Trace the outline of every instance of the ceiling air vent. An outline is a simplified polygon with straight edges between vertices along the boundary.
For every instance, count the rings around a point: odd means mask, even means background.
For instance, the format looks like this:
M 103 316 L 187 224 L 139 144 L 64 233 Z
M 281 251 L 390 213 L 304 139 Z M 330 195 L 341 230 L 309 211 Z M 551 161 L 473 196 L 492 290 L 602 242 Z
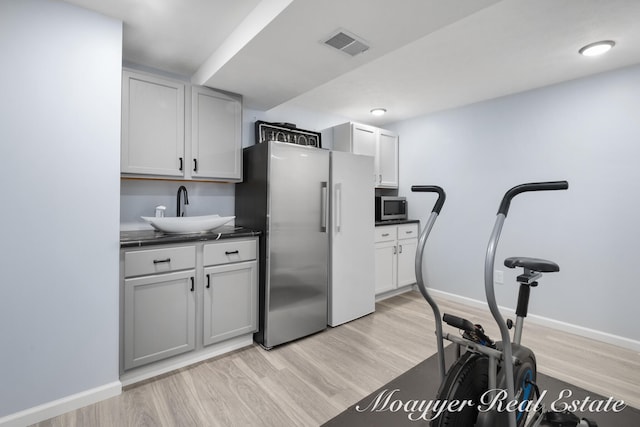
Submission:
M 369 49 L 369 46 L 361 40 L 359 40 L 354 36 L 347 34 L 343 31 L 339 31 L 324 42 L 325 44 L 348 54 L 352 56 L 355 56 Z

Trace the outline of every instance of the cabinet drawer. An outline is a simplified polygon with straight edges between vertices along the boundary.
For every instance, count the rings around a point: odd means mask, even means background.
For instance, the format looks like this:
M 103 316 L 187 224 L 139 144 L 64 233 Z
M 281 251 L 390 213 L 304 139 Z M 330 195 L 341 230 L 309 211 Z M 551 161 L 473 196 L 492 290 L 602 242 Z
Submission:
M 231 241 L 220 243 L 210 244 L 204 245 L 203 258 L 204 266 L 215 265 L 252 260 L 256 259 L 257 252 L 256 247 L 256 240 L 237 240 L 239 241 L 229 240 Z
M 398 225 L 398 234 L 397 238 L 400 239 L 419 238 L 418 231 L 418 223 L 413 223 L 411 224 Z
M 195 268 L 195 246 L 187 246 L 185 247 L 177 247 L 125 252 L 125 277 L 129 277 L 173 271 L 186 269 Z
M 375 228 L 375 242 L 380 242 L 392 240 L 396 240 L 397 236 L 397 230 L 396 226 L 380 226 Z

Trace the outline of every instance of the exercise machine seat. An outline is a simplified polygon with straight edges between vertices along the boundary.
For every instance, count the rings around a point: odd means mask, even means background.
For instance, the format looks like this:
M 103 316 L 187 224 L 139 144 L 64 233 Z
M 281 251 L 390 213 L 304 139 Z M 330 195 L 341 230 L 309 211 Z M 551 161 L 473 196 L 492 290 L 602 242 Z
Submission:
M 505 259 L 504 264 L 506 267 L 511 268 L 522 267 L 534 271 L 542 273 L 557 272 L 560 270 L 559 266 L 554 262 L 542 259 L 525 257 L 512 257 Z

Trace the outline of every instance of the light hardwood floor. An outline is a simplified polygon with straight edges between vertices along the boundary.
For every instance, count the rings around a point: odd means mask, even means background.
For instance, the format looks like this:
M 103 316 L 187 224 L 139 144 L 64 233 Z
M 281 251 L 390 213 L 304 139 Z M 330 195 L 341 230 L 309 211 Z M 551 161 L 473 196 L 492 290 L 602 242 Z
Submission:
M 418 292 L 412 291 L 377 303 L 375 313 L 352 322 L 267 351 L 255 345 L 127 388 L 121 395 L 43 422 L 40 426 L 319 426 L 351 405 L 436 352 L 432 312 Z M 529 323 L 524 326 L 523 343 L 535 350 L 539 371 L 600 394 L 622 399 L 631 406 L 640 407 L 640 353 L 619 348 Z M 495 339 L 498 335 L 487 310 L 438 299 L 442 311 L 462 315 L 477 323 L 481 323 Z

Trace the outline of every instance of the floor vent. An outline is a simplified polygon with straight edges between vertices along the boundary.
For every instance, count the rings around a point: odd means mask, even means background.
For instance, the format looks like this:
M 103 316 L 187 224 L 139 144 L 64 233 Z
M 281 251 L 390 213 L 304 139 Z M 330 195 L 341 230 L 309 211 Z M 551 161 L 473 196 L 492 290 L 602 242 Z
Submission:
M 357 55 L 368 50 L 369 46 L 362 41 L 357 39 L 356 37 L 348 34 L 342 31 L 339 31 L 324 42 L 327 45 L 353 56 Z

